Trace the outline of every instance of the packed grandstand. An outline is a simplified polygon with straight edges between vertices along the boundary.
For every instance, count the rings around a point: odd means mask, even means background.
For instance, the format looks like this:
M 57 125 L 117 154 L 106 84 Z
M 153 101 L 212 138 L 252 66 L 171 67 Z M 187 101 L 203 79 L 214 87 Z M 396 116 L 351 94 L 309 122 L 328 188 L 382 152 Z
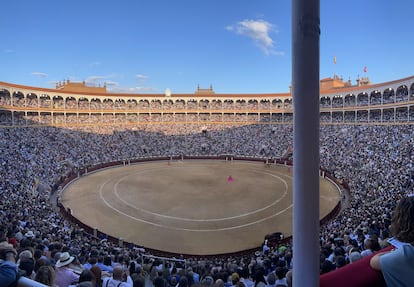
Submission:
M 104 236 L 85 230 L 80 223 L 70 220 L 56 206 L 56 201 L 51 200 L 67 178 L 92 167 L 106 163 L 155 157 L 219 155 L 245 156 L 264 159 L 283 159 L 293 144 L 293 109 L 291 93 L 258 95 L 218 95 L 211 89 L 198 89 L 194 94 L 132 95 L 59 90 L 30 87 L 0 82 L 0 192 L 1 204 L 0 241 L 6 239 L 21 251 L 30 247 L 33 251 L 34 263 L 27 276 L 34 279 L 41 265 L 54 264 L 63 252 L 74 254 L 82 267 L 95 260 L 110 268 L 116 262 L 129 266 L 134 262 L 131 273 L 156 272 L 164 261 L 146 256 L 156 254 L 143 246 L 123 245 Z M 321 253 L 321 274 L 338 269 L 387 246 L 391 213 L 398 200 L 414 191 L 414 130 L 414 76 L 381 84 L 334 87 L 320 91 L 320 165 L 339 182 L 345 183 L 350 197 L 339 215 L 321 225 L 320 235 Z M 259 246 L 255 252 L 212 257 L 170 257 L 171 262 L 178 258 L 185 260 L 174 263 L 181 273 L 195 282 L 209 279 L 226 281 L 235 272 L 247 282 L 255 267 L 259 265 L 267 271 L 277 269 L 283 278 L 292 266 L 292 243 L 285 240 L 265 247 Z M 300 254 L 294 254 L 294 258 L 300 258 Z M 158 253 L 157 256 L 172 256 Z

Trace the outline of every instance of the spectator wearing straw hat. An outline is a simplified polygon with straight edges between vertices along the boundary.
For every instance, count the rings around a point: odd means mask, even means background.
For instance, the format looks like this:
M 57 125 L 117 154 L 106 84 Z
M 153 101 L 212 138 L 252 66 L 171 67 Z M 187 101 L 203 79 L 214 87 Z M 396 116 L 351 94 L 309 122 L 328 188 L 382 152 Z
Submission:
M 79 278 L 79 275 L 74 272 L 69 266 L 75 258 L 76 257 L 72 256 L 67 252 L 63 252 L 60 256 L 59 260 L 57 261 L 55 265 L 56 269 L 56 277 L 55 281 L 58 286 L 61 287 L 66 287 L 74 283 L 78 282 Z

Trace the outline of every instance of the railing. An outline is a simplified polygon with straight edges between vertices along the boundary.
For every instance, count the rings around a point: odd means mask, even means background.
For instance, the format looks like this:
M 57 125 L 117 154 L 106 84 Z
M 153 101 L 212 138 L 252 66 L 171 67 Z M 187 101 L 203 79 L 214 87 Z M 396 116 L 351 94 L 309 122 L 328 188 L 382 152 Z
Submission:
M 16 287 L 47 287 L 49 286 L 40 283 L 36 281 L 29 279 L 25 277 L 20 277 L 17 283 Z

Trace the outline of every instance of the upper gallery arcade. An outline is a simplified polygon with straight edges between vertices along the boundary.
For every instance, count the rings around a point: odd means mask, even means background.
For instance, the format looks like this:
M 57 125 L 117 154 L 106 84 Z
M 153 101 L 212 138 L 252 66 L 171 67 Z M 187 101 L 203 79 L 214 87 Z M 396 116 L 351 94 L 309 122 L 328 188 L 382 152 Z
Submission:
M 216 94 L 211 85 L 208 89 L 197 88 L 195 92 L 190 94 L 174 94 L 168 90 L 163 94 L 129 94 L 107 93 L 106 86 L 100 87 L 88 87 L 84 82 L 80 83 L 66 81 L 56 85 L 56 89 L 50 89 L 0 82 L 0 125 L 14 125 L 29 120 L 38 121 L 44 124 L 64 124 L 68 116 L 74 117 L 93 118 L 100 121 L 99 117 L 114 118 L 115 122 L 123 121 L 130 122 L 139 121 L 144 118 L 148 122 L 158 121 L 189 122 L 199 121 L 216 122 L 291 122 L 293 117 L 292 91 L 284 93 L 254 94 Z M 322 79 L 320 83 L 320 110 L 322 122 L 347 122 L 394 121 L 402 117 L 403 121 L 414 121 L 414 76 L 378 84 L 371 84 L 368 78 L 357 79 L 357 85 L 351 85 L 350 81 L 345 82 L 335 75 L 333 78 Z

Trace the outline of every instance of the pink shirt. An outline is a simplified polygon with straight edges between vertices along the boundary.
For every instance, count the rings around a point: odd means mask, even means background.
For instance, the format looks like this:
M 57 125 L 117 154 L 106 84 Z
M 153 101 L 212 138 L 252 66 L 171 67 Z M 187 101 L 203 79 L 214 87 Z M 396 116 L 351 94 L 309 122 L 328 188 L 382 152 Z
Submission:
M 62 267 L 56 268 L 55 284 L 60 287 L 67 287 L 73 283 L 76 283 L 79 279 L 79 275 L 78 275 L 71 269 L 64 266 Z

